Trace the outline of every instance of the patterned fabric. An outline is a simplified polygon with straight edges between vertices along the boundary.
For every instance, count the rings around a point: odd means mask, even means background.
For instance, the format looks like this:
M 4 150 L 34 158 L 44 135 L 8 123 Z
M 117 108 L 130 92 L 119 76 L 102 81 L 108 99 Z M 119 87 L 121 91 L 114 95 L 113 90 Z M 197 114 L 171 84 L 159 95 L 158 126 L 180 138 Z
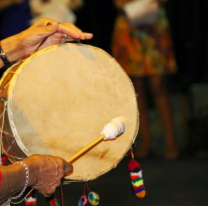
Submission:
M 177 70 L 175 59 L 173 51 L 168 22 L 166 16 L 165 10 L 160 6 L 157 19 L 152 25 L 144 25 L 136 27 L 131 27 L 128 23 L 127 18 L 122 14 L 117 16 L 113 33 L 112 46 L 112 54 L 119 63 L 127 73 L 130 77 L 139 77 L 155 75 L 162 75 L 171 73 L 175 73 Z M 120 9 L 124 4 L 130 0 L 115 0 L 116 6 Z

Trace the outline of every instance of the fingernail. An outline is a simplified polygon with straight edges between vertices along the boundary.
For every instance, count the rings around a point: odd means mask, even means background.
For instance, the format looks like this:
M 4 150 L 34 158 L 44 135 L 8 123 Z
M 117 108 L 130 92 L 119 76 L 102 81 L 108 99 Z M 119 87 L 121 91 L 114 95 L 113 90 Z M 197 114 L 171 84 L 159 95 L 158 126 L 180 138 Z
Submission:
M 53 24 L 50 22 L 49 21 L 46 25 L 46 26 L 51 25 Z

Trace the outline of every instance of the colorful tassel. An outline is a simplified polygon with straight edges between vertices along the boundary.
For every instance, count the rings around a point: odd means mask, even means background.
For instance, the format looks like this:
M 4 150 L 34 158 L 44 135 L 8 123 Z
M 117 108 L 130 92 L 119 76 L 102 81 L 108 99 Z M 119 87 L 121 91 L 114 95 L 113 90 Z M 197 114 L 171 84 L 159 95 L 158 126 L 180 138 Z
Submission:
M 132 149 L 131 149 L 130 153 L 131 151 L 132 160 L 129 161 L 128 165 L 128 169 L 130 172 L 131 184 L 132 182 L 133 188 L 137 197 L 141 198 L 145 197 L 146 193 L 145 187 L 144 186 L 144 182 L 141 167 L 140 169 L 140 164 L 135 160 L 134 159 L 134 155 Z
M 30 196 L 26 198 L 25 201 L 25 205 L 28 206 L 36 206 L 37 200 L 37 198 Z
M 94 206 L 94 205 L 98 205 L 99 204 L 100 198 L 98 194 L 94 192 L 91 192 L 89 188 L 87 183 L 84 183 L 84 192 L 83 196 L 79 199 L 78 204 L 78 206 L 85 206 L 89 200 L 89 202 L 90 204 Z M 88 200 L 87 197 L 85 194 L 86 190 L 86 189 L 87 188 L 89 192 L 88 196 Z
M 49 202 L 50 206 L 60 206 L 59 201 L 58 202 L 57 198 L 53 197 Z
M 98 194 L 94 192 L 90 192 L 88 195 L 88 200 L 90 204 L 94 206 L 94 205 L 98 205 L 99 203 L 100 198 Z
M 84 195 L 79 199 L 78 204 L 78 206 L 85 206 L 87 203 L 88 202 L 87 197 L 88 196 Z
M 6 165 L 7 161 L 7 157 L 6 156 L 2 154 L 1 159 L 2 165 Z

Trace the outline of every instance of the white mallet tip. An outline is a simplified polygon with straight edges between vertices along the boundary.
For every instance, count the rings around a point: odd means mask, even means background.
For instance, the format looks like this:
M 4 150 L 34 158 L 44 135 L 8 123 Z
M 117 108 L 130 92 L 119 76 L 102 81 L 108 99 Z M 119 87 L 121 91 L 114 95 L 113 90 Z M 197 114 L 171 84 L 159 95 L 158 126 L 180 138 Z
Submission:
M 114 139 L 115 138 L 119 135 L 123 133 L 125 129 L 124 118 L 122 117 L 119 117 L 115 118 L 108 122 L 104 127 L 101 133 L 102 136 L 104 133 L 105 137 L 104 140 L 110 139 Z

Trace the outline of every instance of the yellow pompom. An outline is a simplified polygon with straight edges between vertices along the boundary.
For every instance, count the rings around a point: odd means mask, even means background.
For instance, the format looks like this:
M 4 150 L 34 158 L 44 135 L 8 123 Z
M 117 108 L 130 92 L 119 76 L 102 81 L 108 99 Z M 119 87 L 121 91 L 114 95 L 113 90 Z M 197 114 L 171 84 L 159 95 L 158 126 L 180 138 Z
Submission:
M 99 204 L 99 200 L 100 198 L 98 194 L 94 192 L 90 192 L 88 196 L 88 200 L 90 204 L 94 206 L 94 205 L 98 205 Z

